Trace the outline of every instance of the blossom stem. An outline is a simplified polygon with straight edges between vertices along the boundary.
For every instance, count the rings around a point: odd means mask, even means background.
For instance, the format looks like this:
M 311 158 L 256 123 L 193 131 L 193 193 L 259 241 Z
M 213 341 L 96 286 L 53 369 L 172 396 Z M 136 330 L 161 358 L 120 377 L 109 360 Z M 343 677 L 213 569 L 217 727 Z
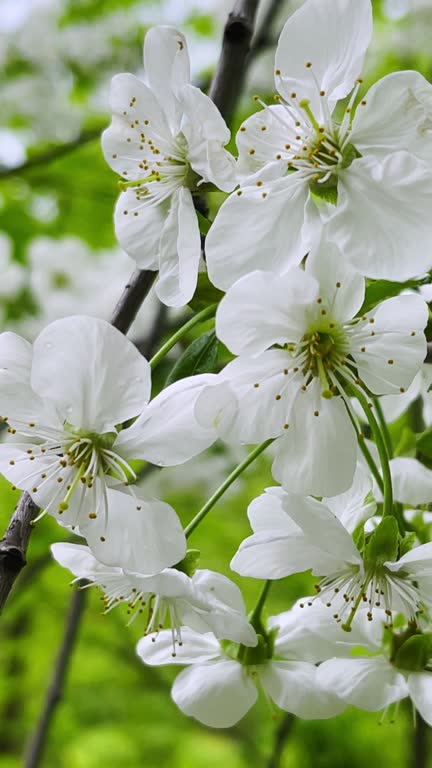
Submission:
M 360 431 L 349 408 L 347 408 L 347 412 L 357 436 L 358 445 L 367 463 L 376 482 L 382 493 L 383 493 L 384 489 L 383 481 L 375 462 L 364 440 L 364 435 Z
M 378 398 L 374 398 L 374 405 L 378 420 L 386 447 L 389 458 L 393 458 L 393 446 L 389 430 L 384 415 L 381 404 Z
M 208 319 L 211 319 L 215 314 L 217 305 L 215 302 L 194 316 L 169 338 L 167 342 L 157 351 L 150 361 L 151 370 L 153 370 L 174 346 L 194 327 Z
M 261 628 L 261 614 L 271 586 L 272 582 L 271 580 L 267 580 L 264 585 L 261 592 L 256 605 L 251 615 L 249 620 L 250 622 L 257 632 L 259 632 Z
M 186 537 L 189 537 L 191 534 L 232 484 L 246 469 L 249 465 L 253 463 L 256 459 L 274 440 L 274 438 L 270 438 L 259 445 L 236 467 L 205 504 L 186 527 L 185 532 Z
M 397 517 L 393 508 L 393 499 L 392 482 L 388 455 L 386 445 L 380 427 L 375 418 L 370 404 L 364 394 L 358 388 L 353 388 L 354 392 L 362 407 L 370 427 L 375 441 L 379 456 L 382 470 L 384 503 L 383 501 L 383 516 L 388 515 L 393 515 Z M 402 524 L 398 520 L 399 526 Z

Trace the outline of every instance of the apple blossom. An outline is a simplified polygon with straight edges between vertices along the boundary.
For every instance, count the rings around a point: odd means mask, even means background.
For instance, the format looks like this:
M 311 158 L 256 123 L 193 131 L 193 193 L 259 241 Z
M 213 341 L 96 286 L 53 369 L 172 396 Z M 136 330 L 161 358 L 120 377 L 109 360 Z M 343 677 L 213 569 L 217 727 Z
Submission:
M 179 664 L 190 665 L 188 669 L 183 670 L 177 678 L 172 689 L 172 698 L 182 712 L 209 726 L 218 728 L 231 727 L 246 715 L 258 698 L 257 687 L 262 688 L 264 694 L 280 708 L 306 719 L 326 719 L 342 711 L 344 706 L 340 699 L 331 692 L 324 691 L 317 683 L 317 668 L 315 664 L 323 659 L 322 652 L 327 650 L 320 638 L 315 641 L 313 630 L 309 631 L 306 620 L 301 625 L 297 617 L 292 622 L 292 613 L 288 611 L 268 620 L 268 633 L 258 635 L 258 645 L 254 648 L 220 643 L 212 633 L 198 634 L 187 628 L 182 632 L 183 644 L 172 658 L 170 633 L 161 631 L 157 643 L 152 643 L 149 637 L 142 638 L 137 644 L 137 654 L 148 665 Z
M 158 573 L 149 571 L 152 559 L 147 537 L 139 536 L 134 546 L 141 555 L 141 562 L 138 557 L 132 559 L 124 547 L 121 567 L 109 567 L 99 560 L 88 546 L 65 543 L 56 543 L 51 548 L 54 558 L 64 567 L 68 568 L 76 577 L 75 581 L 84 579 L 101 588 L 104 593 L 104 600 L 107 611 L 122 603 L 127 604 L 134 620 L 148 607 L 148 617 L 146 631 L 154 642 L 167 619 L 171 627 L 172 649 L 175 656 L 177 644 L 183 645 L 182 628 L 185 624 L 198 632 L 214 632 L 216 637 L 252 646 L 256 644 L 256 633 L 246 619 L 244 603 L 239 588 L 225 576 L 208 570 L 196 570 L 191 577 L 181 570 L 182 562 L 175 568 L 164 568 Z M 159 527 L 164 531 L 162 519 Z M 170 532 L 166 525 L 165 534 Z
M 238 358 L 228 364 L 218 376 L 222 386 L 228 386 L 237 397 L 238 405 L 232 418 L 220 420 L 222 436 L 229 441 L 251 443 L 277 437 L 273 476 L 288 490 L 299 494 L 334 495 L 347 489 L 351 485 L 357 457 L 356 436 L 351 420 L 355 418 L 346 393 L 349 386 L 364 387 L 376 394 L 401 393 L 408 388 L 419 369 L 426 353 L 426 343 L 423 329 L 427 320 L 427 305 L 418 295 L 407 295 L 390 298 L 365 314 L 358 315 L 364 300 L 365 279 L 350 267 L 334 244 L 323 243 L 308 256 L 305 270 L 294 266 L 284 274 L 256 271 L 240 279 L 230 288 L 218 307 L 216 318 L 216 334 Z M 197 401 L 197 417 L 203 424 L 210 423 L 208 415 L 217 404 L 218 387 L 209 387 Z
M 339 244 L 346 258 L 362 273 L 370 277 L 403 280 L 422 273 L 431 267 L 432 229 L 429 215 L 432 150 L 432 87 L 419 73 L 411 71 L 392 73 L 373 86 L 355 109 L 360 83 L 359 77 L 372 32 L 372 10 L 370 0 L 307 0 L 287 21 L 279 39 L 275 62 L 275 80 L 279 103 L 249 117 L 238 132 L 239 174 L 243 176 L 242 186 L 222 206 L 207 238 L 206 251 L 210 278 L 218 287 L 226 289 L 240 277 L 256 269 L 272 269 L 280 271 L 300 262 L 313 244 L 316 233 L 324 227 L 327 236 Z M 339 123 L 335 106 L 352 92 Z
M 171 306 L 182 306 L 190 300 L 195 290 L 201 251 L 200 231 L 192 197 L 203 183 L 211 183 L 225 191 L 231 191 L 235 185 L 235 163 L 231 155 L 223 148 L 229 141 L 230 133 L 221 115 L 211 100 L 190 82 L 190 67 L 185 37 L 173 27 L 160 26 L 150 29 L 145 38 L 144 60 L 148 86 L 131 74 L 116 75 L 112 80 L 110 103 L 113 114 L 111 126 L 103 133 L 102 142 L 105 157 L 110 166 L 123 177 L 122 191 L 116 207 L 115 216 L 116 235 L 121 245 L 140 267 L 160 271 L 156 290 L 160 300 Z
M 205 374 L 178 381 L 164 390 L 149 403 L 151 383 L 149 365 L 130 341 L 107 322 L 94 318 L 75 316 L 56 321 L 45 328 L 32 346 L 16 334 L 7 333 L 0 335 L 0 409 L 13 440 L 0 445 L 0 468 L 5 477 L 21 489 L 27 490 L 39 506 L 65 523 L 81 527 L 100 516 L 105 525 L 109 525 L 110 485 L 125 488 L 135 497 L 131 484 L 137 479 L 130 460 L 141 459 L 160 466 L 180 464 L 209 446 L 216 437 L 215 428 L 204 429 L 195 422 L 193 415 L 195 401 L 202 388 L 214 380 L 215 375 Z M 136 420 L 129 426 L 120 426 L 132 419 Z

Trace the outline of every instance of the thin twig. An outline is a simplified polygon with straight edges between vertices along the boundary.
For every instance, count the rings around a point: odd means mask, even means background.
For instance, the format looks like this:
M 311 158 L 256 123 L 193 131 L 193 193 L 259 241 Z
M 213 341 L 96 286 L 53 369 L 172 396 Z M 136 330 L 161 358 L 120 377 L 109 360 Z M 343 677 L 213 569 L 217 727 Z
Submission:
M 282 5 L 282 0 L 270 0 L 267 5 L 267 7 L 263 14 L 256 32 L 253 37 L 251 44 L 251 48 L 249 58 L 253 58 L 275 42 L 271 35 L 273 23 L 278 12 Z
M 221 55 L 210 88 L 209 95 L 219 109 L 227 122 L 229 122 L 242 89 L 247 65 L 247 59 L 254 30 L 254 26 L 259 0 L 236 0 L 233 10 L 230 14 L 224 29 Z
M 286 713 L 283 717 L 275 732 L 272 752 L 268 763 L 267 768 L 280 768 L 283 752 L 286 745 L 286 740 L 291 734 L 295 721 L 295 717 L 290 713 Z
M 49 728 L 53 713 L 62 697 L 67 672 L 85 603 L 86 590 L 76 589 L 71 600 L 64 637 L 56 662 L 53 675 L 40 719 L 25 755 L 25 768 L 35 768 L 39 765 L 47 739 Z
M 0 179 L 23 174 L 32 169 L 39 166 L 48 164 L 74 151 L 82 146 L 95 140 L 100 137 L 102 128 L 98 127 L 82 131 L 76 138 L 69 142 L 54 146 L 29 158 L 19 165 L 11 168 L 5 168 L 0 170 Z

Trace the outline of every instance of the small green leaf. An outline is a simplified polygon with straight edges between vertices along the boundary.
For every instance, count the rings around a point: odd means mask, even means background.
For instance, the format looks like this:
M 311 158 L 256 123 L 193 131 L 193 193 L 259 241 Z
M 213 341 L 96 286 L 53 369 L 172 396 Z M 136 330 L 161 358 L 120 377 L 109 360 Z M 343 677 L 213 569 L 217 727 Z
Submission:
M 166 386 L 186 377 L 203 373 L 213 372 L 216 368 L 218 355 L 218 342 L 214 329 L 205 333 L 190 344 L 190 345 L 181 356 L 174 366 L 166 380 Z
M 206 272 L 203 272 L 198 275 L 197 287 L 193 298 L 189 303 L 189 305 L 194 312 L 199 312 L 212 304 L 219 303 L 225 294 L 213 285 L 210 281 Z
M 418 280 L 408 280 L 404 282 L 397 282 L 385 280 L 381 280 L 371 281 L 367 284 L 366 289 L 364 302 L 360 311 L 360 315 L 370 311 L 379 303 L 384 300 L 398 295 L 404 290 L 408 288 L 414 289 L 424 284 L 430 278 Z
M 426 666 L 431 654 L 431 637 L 428 635 L 415 635 L 408 638 L 398 650 L 394 662 L 395 666 L 401 669 L 412 671 L 420 671 Z
M 432 428 L 429 429 L 420 434 L 416 436 L 417 447 L 418 451 L 428 458 L 432 458 Z

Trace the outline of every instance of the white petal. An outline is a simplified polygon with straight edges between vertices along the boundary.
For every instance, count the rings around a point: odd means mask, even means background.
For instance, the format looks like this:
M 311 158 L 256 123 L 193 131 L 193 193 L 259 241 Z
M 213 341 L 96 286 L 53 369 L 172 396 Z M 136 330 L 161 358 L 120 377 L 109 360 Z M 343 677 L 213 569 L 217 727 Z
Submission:
M 403 71 L 389 74 L 372 86 L 365 97 L 364 102 L 357 109 L 353 125 L 351 140 L 361 154 L 371 154 L 382 159 L 391 152 L 403 149 L 416 155 L 428 163 L 432 162 L 432 87 L 418 71 Z
M 175 97 L 178 90 L 185 84 L 190 82 L 190 68 L 189 57 L 185 37 L 175 28 L 168 26 L 156 26 L 149 29 L 146 35 L 144 43 L 144 65 L 149 85 L 163 107 L 170 120 L 172 129 L 177 132 L 179 128 L 176 101 Z
M 306 329 L 306 321 L 302 305 L 312 303 L 318 297 L 318 285 L 315 279 L 299 268 L 293 267 L 283 275 L 260 271 L 256 271 L 239 279 L 229 290 L 218 306 L 216 318 L 216 329 L 218 337 L 235 354 L 256 354 L 261 352 L 275 344 L 283 345 L 287 342 L 299 342 Z
M 280 93 L 289 99 L 291 91 L 297 92 L 298 101 L 306 98 L 310 100 L 312 110 L 319 120 L 321 116 L 319 91 L 324 90 L 331 106 L 350 92 L 362 69 L 364 57 L 372 35 L 372 10 L 370 0 L 358 0 L 354 3 L 350 0 L 308 0 L 287 21 L 279 39 L 275 61 L 276 70 L 280 70 L 281 75 L 276 77 L 276 86 Z M 311 67 L 305 66 L 310 62 Z
M 432 726 L 432 675 L 428 672 L 419 672 L 415 673 L 411 673 L 408 678 L 408 684 L 409 694 L 415 706 L 422 718 L 426 721 L 429 726 Z
M 62 567 L 67 568 L 72 572 L 74 576 L 80 578 L 93 579 L 98 576 L 109 573 L 117 574 L 121 577 L 123 573 L 121 568 L 113 568 L 99 562 L 87 546 L 63 542 L 51 545 L 51 551 L 54 558 Z
M 198 267 L 201 254 L 201 242 L 197 218 L 190 190 L 182 186 L 172 196 L 170 210 L 162 231 L 160 242 L 159 263 L 159 276 L 156 286 L 156 292 L 160 300 L 169 306 L 184 306 L 192 297 L 195 291 L 198 273 Z
M 343 323 L 352 319 L 358 312 L 363 304 L 365 291 L 365 279 L 349 265 L 335 243 L 328 242 L 323 239 L 312 251 L 308 257 L 306 264 L 306 272 L 315 278 L 319 284 L 319 294 L 332 320 Z
M 402 571 L 420 577 L 432 577 L 432 541 L 415 547 L 404 555 L 396 562 L 386 562 L 385 564 L 391 571 L 396 573 Z
M 215 427 L 204 428 L 198 423 L 194 414 L 196 400 L 205 387 L 214 382 L 217 376 L 210 374 L 202 374 L 183 379 L 169 386 L 151 401 L 131 427 L 121 432 L 116 442 L 116 446 L 125 458 L 139 458 L 161 466 L 169 466 L 181 464 L 207 448 L 216 440 L 217 434 Z
M 150 392 L 150 365 L 127 338 L 107 322 L 99 319 L 82 316 L 74 316 L 55 321 L 44 329 L 34 343 L 34 355 L 31 378 L 32 386 L 38 394 L 51 400 L 59 409 L 65 420 L 80 428 L 100 433 L 112 431 L 117 424 L 137 415 L 148 400 Z
M 263 532 L 276 529 L 289 534 L 300 531 L 298 527 L 287 514 L 284 507 L 284 500 L 288 493 L 281 488 L 276 486 L 265 489 L 265 492 L 252 501 L 248 508 L 247 513 L 249 521 L 254 533 Z
M 144 663 L 153 666 L 168 664 L 198 664 L 220 656 L 220 645 L 212 633 L 200 634 L 184 626 L 181 631 L 182 637 L 182 645 L 176 644 L 175 656 L 173 653 L 173 642 L 171 630 L 164 630 L 158 633 L 156 639 L 153 635 L 148 635 L 140 639 L 137 645 L 136 651 Z
M 402 281 L 422 273 L 432 266 L 432 227 L 430 221 L 430 171 L 424 163 L 406 152 L 400 151 L 387 156 L 381 163 L 372 156 L 366 156 L 356 160 L 344 171 L 340 173 L 338 185 L 338 205 L 327 226 L 328 238 L 334 239 L 356 269 L 368 277 Z M 403 216 L 398 215 L 400 211 L 404 212 Z
M 258 643 L 255 631 L 247 620 L 244 602 L 239 588 L 231 580 L 220 574 L 207 570 L 198 570 L 194 575 L 192 580 L 199 593 L 204 595 L 209 605 L 209 610 L 199 614 L 205 631 L 211 629 L 217 638 L 230 640 L 249 646 L 254 646 Z
M 289 536 L 283 531 L 273 530 L 267 533 L 261 532 L 244 539 L 230 564 L 231 569 L 241 575 L 261 579 L 280 579 L 292 574 L 308 570 L 310 566 L 310 552 L 301 535 L 294 535 Z
M 344 632 L 334 618 L 332 608 L 325 605 L 320 599 L 306 597 L 299 600 L 290 610 L 269 618 L 268 623 L 269 628 L 278 628 L 275 643 L 275 651 L 277 655 L 290 660 L 299 660 L 317 663 L 332 657 L 350 657 L 353 648 L 363 646 L 374 652 L 379 649 L 381 642 L 381 627 L 379 627 L 379 640 L 377 644 L 373 643 L 365 631 L 365 623 L 354 618 L 351 633 Z M 370 626 L 368 622 L 366 627 L 368 631 Z
M 94 519 L 88 519 L 80 523 L 80 531 L 87 539 L 89 545 L 98 560 L 107 564 L 117 566 L 143 574 L 152 574 L 177 563 L 184 557 L 186 550 L 186 542 L 181 524 L 173 508 L 164 502 L 154 499 L 134 498 L 127 493 L 110 489 L 107 491 L 108 511 L 106 517 L 101 515 Z
M 222 205 L 206 238 L 206 252 L 209 278 L 216 286 L 225 290 L 229 287 L 240 277 L 257 269 L 263 269 L 282 272 L 291 266 L 299 263 L 307 252 L 309 240 L 307 227 L 303 227 L 307 202 L 309 194 L 305 181 L 296 174 L 292 174 L 286 178 L 260 186 L 248 186 L 232 194 Z
M 358 463 L 356 469 L 352 485 L 345 493 L 336 496 L 324 498 L 323 502 L 340 521 L 345 528 L 352 534 L 357 526 L 375 513 L 376 505 L 374 502 L 365 503 L 365 499 L 372 492 L 372 481 L 369 472 L 364 468 L 362 464 Z
M 2 384 L 7 374 L 16 381 L 28 382 L 30 378 L 30 373 L 33 353 L 31 344 L 19 335 L 9 332 L 0 333 L 0 383 Z
M 391 298 L 383 302 L 372 312 L 367 315 L 372 325 L 359 326 L 359 331 L 353 330 L 350 342 L 350 351 L 357 364 L 358 373 L 371 391 L 377 394 L 398 393 L 407 389 L 420 369 L 426 354 L 426 341 L 423 330 L 427 322 L 427 305 L 418 295 L 404 295 Z
M 174 701 L 184 714 L 191 716 L 210 727 L 225 728 L 230 727 L 242 719 L 254 704 L 258 695 L 255 685 L 247 674 L 245 667 L 235 661 L 226 660 L 210 663 L 203 665 L 195 665 L 184 671 L 177 677 L 172 690 L 172 697 Z
M 236 137 L 236 143 L 239 151 L 238 166 L 238 174 L 245 179 L 254 175 L 254 180 L 261 179 L 271 180 L 286 175 L 287 161 L 293 155 L 287 141 L 287 134 L 289 135 L 292 129 L 292 121 L 283 105 L 275 105 L 255 113 L 244 121 Z M 271 177 L 267 174 L 271 168 Z M 259 173 L 262 169 L 263 174 Z
M 427 468 L 417 460 L 413 458 L 403 457 L 398 457 L 391 460 L 390 465 L 392 478 L 394 498 L 401 503 L 408 504 L 415 506 L 422 504 L 429 504 L 432 499 L 432 470 Z
M 389 424 L 399 418 L 417 398 L 421 392 L 422 378 L 421 371 L 414 378 L 412 383 L 406 391 L 405 393 L 399 393 L 395 395 L 385 395 L 380 398 L 380 403 L 386 422 Z
M 291 412 L 289 426 L 284 435 L 276 444 L 277 453 L 272 469 L 273 476 L 288 490 L 294 493 L 331 496 L 344 491 L 351 485 L 355 470 L 357 454 L 356 438 L 343 401 L 337 396 L 329 400 L 320 397 L 320 383 L 315 379 L 309 386 L 307 392 L 299 391 Z
M 297 389 L 288 374 L 293 359 L 283 350 L 271 349 L 254 358 L 248 357 L 240 357 L 228 364 L 220 375 L 229 385 L 237 400 L 237 412 L 233 413 L 232 403 L 228 403 L 232 421 L 224 418 L 220 422 L 220 433 L 224 439 L 235 442 L 250 443 L 257 443 L 271 437 L 275 437 L 283 433 Z
M 318 669 L 318 679 L 324 689 L 334 692 L 346 702 L 366 711 L 378 711 L 395 702 L 405 698 L 408 694 L 405 678 L 383 657 L 373 658 L 332 659 L 323 663 Z
M 325 691 L 319 684 L 317 676 L 317 668 L 312 664 L 305 662 L 294 662 L 274 661 L 265 665 L 260 671 L 260 677 L 265 691 L 270 697 L 281 709 L 290 712 L 303 719 L 326 719 L 337 715 L 346 708 L 346 704 L 342 701 L 331 691 Z
M 116 205 L 114 214 L 115 232 L 121 246 L 136 263 L 139 268 L 154 270 L 158 269 L 159 263 L 158 257 L 160 245 L 160 240 L 167 213 L 167 202 L 159 205 L 150 205 L 145 200 L 137 200 L 136 192 L 132 187 L 121 193 Z

